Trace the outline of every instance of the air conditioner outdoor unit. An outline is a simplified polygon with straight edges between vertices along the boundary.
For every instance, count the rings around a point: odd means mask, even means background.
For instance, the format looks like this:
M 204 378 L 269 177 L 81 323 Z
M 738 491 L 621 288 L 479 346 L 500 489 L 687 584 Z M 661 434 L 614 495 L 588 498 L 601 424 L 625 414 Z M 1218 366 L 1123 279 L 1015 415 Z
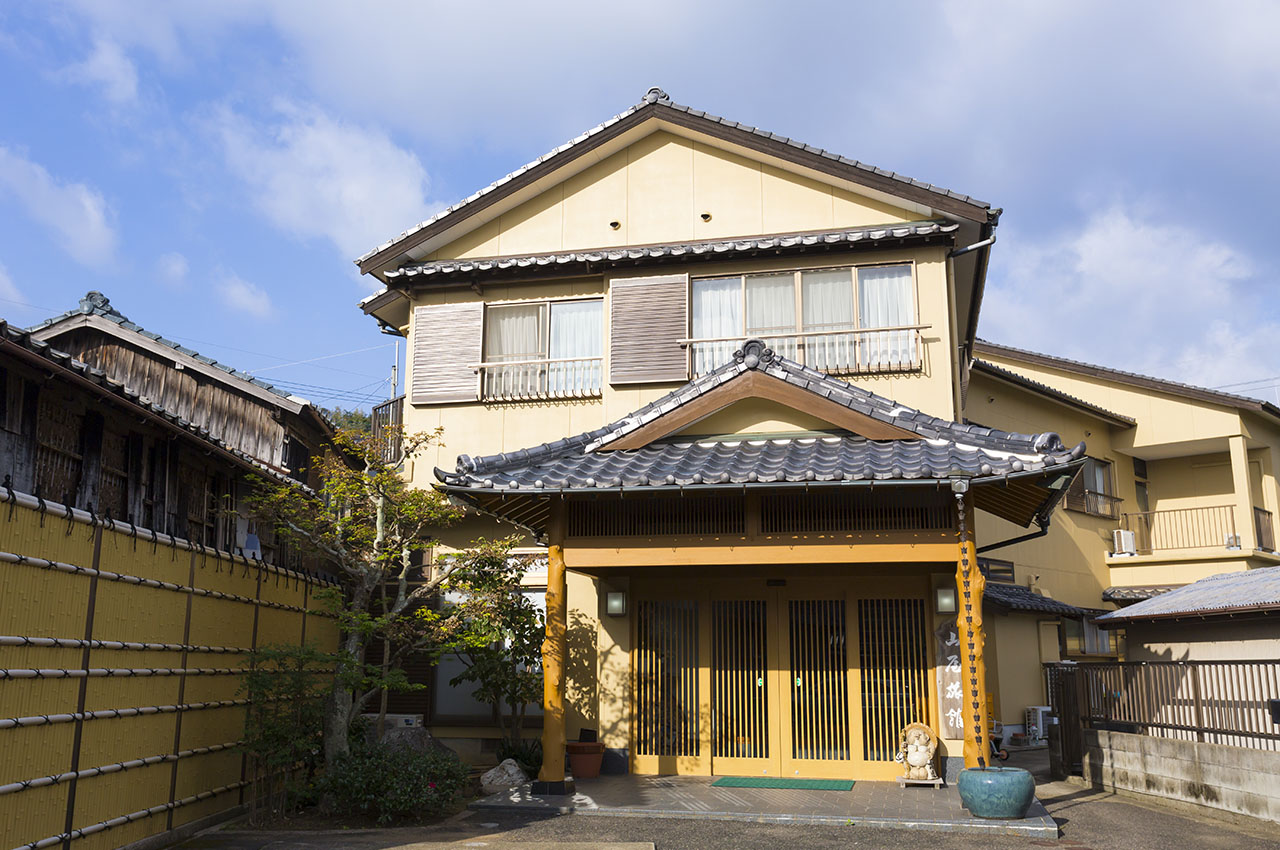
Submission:
M 1051 706 L 1028 706 L 1025 711 L 1024 721 L 1025 733 L 1030 740 L 1038 742 L 1046 738 L 1046 730 L 1052 710 Z
M 1117 555 L 1136 555 L 1136 541 L 1134 532 L 1132 530 L 1116 529 L 1113 532 L 1113 552 Z

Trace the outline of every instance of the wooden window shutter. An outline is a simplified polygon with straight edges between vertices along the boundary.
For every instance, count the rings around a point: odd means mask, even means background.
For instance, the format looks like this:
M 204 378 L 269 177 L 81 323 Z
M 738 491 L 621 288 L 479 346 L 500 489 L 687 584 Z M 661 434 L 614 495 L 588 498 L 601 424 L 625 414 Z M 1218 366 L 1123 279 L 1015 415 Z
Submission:
M 414 308 L 411 386 L 411 404 L 423 404 L 476 401 L 479 397 L 479 379 L 474 366 L 481 362 L 483 333 L 483 302 L 469 302 L 456 304 L 420 306 Z
M 678 343 L 688 334 L 688 275 L 680 274 L 653 277 L 612 280 L 610 292 L 610 382 L 615 384 L 686 381 L 688 377 L 687 351 Z

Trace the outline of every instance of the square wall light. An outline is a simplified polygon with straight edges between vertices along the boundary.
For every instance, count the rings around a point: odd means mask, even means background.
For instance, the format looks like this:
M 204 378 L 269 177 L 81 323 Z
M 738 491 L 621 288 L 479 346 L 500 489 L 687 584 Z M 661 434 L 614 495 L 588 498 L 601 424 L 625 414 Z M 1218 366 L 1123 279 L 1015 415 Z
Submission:
M 608 591 L 606 594 L 606 615 L 613 617 L 621 617 L 626 616 L 627 611 L 626 606 L 626 591 Z
M 957 595 L 955 586 L 944 585 L 936 588 L 935 591 L 936 611 L 939 613 L 955 613 L 957 610 Z

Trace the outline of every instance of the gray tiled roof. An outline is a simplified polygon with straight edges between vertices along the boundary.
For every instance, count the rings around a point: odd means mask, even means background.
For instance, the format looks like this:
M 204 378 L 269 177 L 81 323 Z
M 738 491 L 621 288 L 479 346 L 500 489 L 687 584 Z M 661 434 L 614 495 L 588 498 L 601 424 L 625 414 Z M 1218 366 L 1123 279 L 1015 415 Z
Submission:
M 1018 359 L 1024 357 L 1033 362 L 1039 361 L 1069 371 L 1085 373 L 1101 373 L 1118 381 L 1169 393 L 1175 395 L 1206 400 L 1231 407 L 1244 406 L 1280 418 L 1280 408 L 1270 402 L 1241 395 L 1098 365 L 977 339 L 975 350 Z
M 1114 586 L 1104 589 L 1102 596 L 1103 601 L 1120 603 L 1146 600 L 1173 590 L 1182 585 L 1154 585 L 1152 586 Z
M 874 244 L 887 240 L 950 234 L 958 230 L 959 225 L 942 221 L 925 221 L 847 229 L 817 231 L 746 238 L 610 248 L 582 251 L 475 259 L 451 259 L 412 264 L 384 273 L 388 279 L 411 278 L 420 279 L 499 270 L 583 264 L 610 264 L 676 257 L 689 258 L 709 258 L 755 251 L 802 250 L 808 247 Z
M 200 362 L 220 370 L 233 378 L 247 382 L 284 398 L 306 402 L 291 394 L 285 392 L 254 376 L 221 363 L 160 335 L 146 330 L 130 320 L 114 307 L 103 293 L 91 290 L 81 299 L 77 308 L 45 320 L 28 328 L 30 332 L 35 333 L 71 318 L 82 315 L 94 315 L 116 324 L 126 330 L 132 331 Z
M 1280 567 L 1265 567 L 1251 570 L 1218 574 L 1169 591 L 1097 618 L 1100 625 L 1122 625 L 1129 622 L 1151 619 L 1174 619 L 1180 617 L 1198 617 L 1253 612 L 1280 612 Z
M 374 248 L 354 261 L 358 265 L 374 255 L 421 230 L 463 209 L 478 199 L 495 191 L 531 170 L 553 159 L 634 114 L 643 110 L 661 107 L 688 114 L 693 117 L 755 135 L 772 142 L 789 146 L 812 155 L 819 156 L 851 168 L 951 198 L 976 207 L 989 208 L 989 204 L 960 193 L 917 180 L 836 154 L 799 141 L 672 102 L 664 91 L 652 87 L 641 102 L 599 124 L 468 197 Z
M 216 437 L 209 430 L 194 423 L 139 395 L 137 391 L 110 377 L 102 370 L 75 359 L 70 355 L 33 336 L 32 331 L 15 327 L 0 318 L 0 343 L 10 343 L 38 355 L 54 365 L 87 380 L 136 407 L 161 418 L 178 430 L 189 434 L 235 457 L 246 465 L 276 481 L 303 486 L 297 481 Z
M 1083 617 L 1086 612 L 1082 609 L 1032 592 L 1029 588 L 1019 585 L 991 582 L 985 585 L 984 600 L 1009 610 L 1056 614 L 1071 617 Z
M 1113 412 L 1050 386 L 989 362 L 975 358 L 970 366 L 973 370 L 989 374 L 1019 385 L 1072 406 L 1088 411 L 1115 422 L 1131 426 L 1136 425 L 1136 420 L 1125 415 Z
M 1084 457 L 1084 443 L 1068 450 L 1055 433 L 1017 434 L 953 422 L 928 415 L 775 354 L 759 340 L 748 340 L 730 362 L 603 428 L 529 449 L 477 458 L 460 455 L 455 473 L 436 469 L 437 477 L 449 487 L 470 490 L 528 491 L 679 485 L 753 484 L 819 481 L 937 481 L 958 478 L 984 478 L 1039 471 Z M 678 439 L 629 450 L 605 451 L 611 443 L 751 370 L 757 370 L 858 412 L 914 434 L 918 439 L 875 441 L 852 435 L 772 439 L 736 438 L 712 440 Z

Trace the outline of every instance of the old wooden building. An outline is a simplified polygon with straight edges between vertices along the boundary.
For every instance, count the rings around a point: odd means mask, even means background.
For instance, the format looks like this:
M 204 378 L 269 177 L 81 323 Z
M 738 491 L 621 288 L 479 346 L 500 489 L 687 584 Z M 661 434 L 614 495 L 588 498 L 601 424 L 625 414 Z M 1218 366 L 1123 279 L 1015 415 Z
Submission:
M 131 323 L 100 293 L 90 292 L 76 309 L 24 330 L 0 322 L 0 468 L 5 486 L 58 504 L 86 510 L 227 551 L 269 551 L 269 533 L 255 529 L 242 510 L 251 474 L 306 484 L 308 459 L 334 433 L 331 425 L 311 404 Z

